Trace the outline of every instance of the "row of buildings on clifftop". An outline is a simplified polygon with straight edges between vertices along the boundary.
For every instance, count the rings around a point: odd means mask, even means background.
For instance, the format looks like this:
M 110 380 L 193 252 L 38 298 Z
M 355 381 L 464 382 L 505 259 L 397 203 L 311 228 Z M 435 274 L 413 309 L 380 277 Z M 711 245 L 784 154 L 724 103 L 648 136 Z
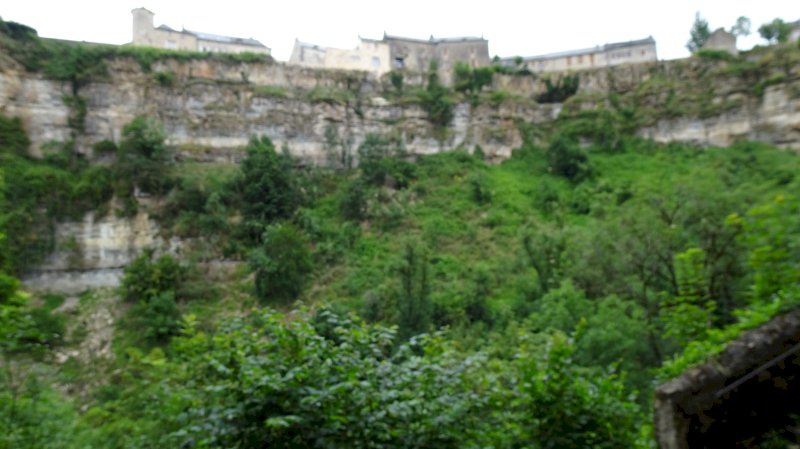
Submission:
M 339 49 L 296 41 L 288 64 L 314 68 L 357 70 L 366 71 L 380 76 L 393 70 L 405 70 L 416 72 L 428 70 L 432 61 L 437 61 L 441 79 L 447 83 L 452 75 L 455 64 L 463 63 L 473 67 L 487 66 L 494 63 L 541 72 L 577 70 L 631 63 L 655 61 L 657 57 L 655 40 L 651 37 L 633 41 L 607 44 L 590 48 L 522 58 L 505 58 L 493 61 L 489 56 L 488 41 L 482 37 L 468 37 L 415 39 L 384 34 L 382 39 L 359 38 L 359 45 L 353 49 Z M 229 37 L 183 29 L 177 30 L 164 25 L 154 26 L 154 13 L 144 8 L 133 9 L 133 45 L 182 50 L 239 53 L 246 52 L 270 54 L 271 50 L 259 41 L 249 38 Z

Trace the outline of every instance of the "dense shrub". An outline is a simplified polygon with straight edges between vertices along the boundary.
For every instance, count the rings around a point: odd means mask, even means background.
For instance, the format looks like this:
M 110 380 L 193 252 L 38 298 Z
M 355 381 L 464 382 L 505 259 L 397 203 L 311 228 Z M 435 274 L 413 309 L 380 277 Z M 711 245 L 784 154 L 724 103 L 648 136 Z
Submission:
M 163 255 L 155 259 L 153 250 L 147 250 L 126 267 L 121 285 L 124 299 L 130 302 L 143 302 L 167 292 L 177 292 L 185 276 L 186 270 L 172 257 L 168 255 Z
M 0 153 L 10 154 L 22 157 L 29 157 L 28 150 L 30 141 L 22 126 L 21 120 L 18 117 L 10 118 L 0 115 Z
M 579 182 L 590 176 L 592 172 L 588 156 L 575 142 L 568 138 L 563 136 L 558 136 L 549 144 L 546 154 L 549 169 L 552 173 L 566 178 L 574 182 Z
M 399 188 L 405 188 L 415 178 L 415 165 L 404 159 L 406 155 L 400 142 L 377 134 L 368 134 L 363 142 L 358 146 L 359 165 L 362 179 L 367 183 L 374 186 L 388 185 Z
M 423 107 L 426 111 L 430 122 L 435 126 L 441 128 L 446 127 L 452 120 L 454 107 L 450 90 L 440 83 L 438 75 L 438 63 L 434 60 L 428 70 L 428 81 L 426 89 L 418 93 Z
M 247 155 L 241 162 L 242 175 L 235 185 L 236 193 L 241 202 L 241 208 L 245 221 L 246 228 L 245 232 L 248 239 L 253 242 L 259 241 L 266 226 L 274 222 L 290 218 L 300 203 L 300 197 L 293 173 L 291 162 L 288 158 L 277 153 L 271 140 L 267 136 L 252 137 L 246 149 Z
M 148 343 L 164 343 L 168 341 L 170 337 L 178 334 L 181 328 L 180 321 L 181 314 L 175 301 L 175 292 L 167 290 L 159 293 L 135 305 L 131 311 L 135 325 L 141 330 L 141 335 Z
M 577 93 L 579 87 L 580 79 L 577 75 L 564 75 L 564 76 L 557 78 L 554 83 L 550 78 L 544 78 L 543 81 L 545 84 L 545 91 L 536 98 L 539 103 L 560 103 Z
M 262 246 L 250 253 L 250 264 L 255 273 L 255 288 L 257 297 L 263 302 L 286 302 L 297 298 L 307 284 L 313 267 L 311 255 L 310 244 L 303 232 L 291 223 L 284 222 L 268 226 L 262 238 Z
M 367 186 L 360 180 L 354 180 L 347 184 L 343 191 L 339 204 L 339 208 L 340 212 L 345 219 L 355 221 L 360 221 L 366 218 L 368 210 L 367 193 Z
M 132 185 L 148 193 L 163 193 L 172 187 L 164 131 L 153 119 L 141 116 L 136 118 L 130 123 L 124 126 L 122 132 L 122 140 L 119 146 L 117 163 L 117 167 L 119 175 L 130 181 Z

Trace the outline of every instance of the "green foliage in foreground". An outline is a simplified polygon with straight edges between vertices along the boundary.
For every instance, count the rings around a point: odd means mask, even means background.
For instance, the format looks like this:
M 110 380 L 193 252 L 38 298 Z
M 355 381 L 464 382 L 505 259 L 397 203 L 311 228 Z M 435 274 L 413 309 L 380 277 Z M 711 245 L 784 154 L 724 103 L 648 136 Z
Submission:
M 587 371 L 573 363 L 574 344 L 561 333 L 537 342 L 543 345 L 522 342 L 511 359 L 493 359 L 479 353 L 465 354 L 458 351 L 444 334 L 425 335 L 399 346 L 392 328 L 373 326 L 322 309 L 313 314 L 299 312 L 287 317 L 268 310 L 254 312 L 250 318 L 228 320 L 212 333 L 200 332 L 189 316 L 182 336 L 174 338 L 166 355 L 159 348 L 146 355 L 130 350 L 125 375 L 104 398 L 79 417 L 47 414 L 39 429 L 45 429 L 56 421 L 75 430 L 61 435 L 61 447 L 164 447 L 169 446 L 258 448 L 263 447 L 391 448 L 450 447 L 637 447 L 643 416 L 613 373 Z
M 648 412 L 653 384 L 713 355 L 739 334 L 798 304 L 798 245 L 797 155 L 747 141 L 728 148 L 700 148 L 679 144 L 663 145 L 634 137 L 626 119 L 636 114 L 619 104 L 615 109 L 565 113 L 537 146 L 532 137 L 507 160 L 494 166 L 462 149 L 409 161 L 391 139 L 371 135 L 359 149 L 360 168 L 350 171 L 299 170 L 265 138 L 254 138 L 242 165 L 224 170 L 186 163 L 177 172 L 161 216 L 164 229 L 195 238 L 185 251 L 200 260 L 251 255 L 253 277 L 241 272 L 220 283 L 220 300 L 189 301 L 205 285 L 182 270 L 186 262 L 146 255 L 129 266 L 121 294 L 134 304 L 116 329 L 113 367 L 98 367 L 74 360 L 61 366 L 6 353 L 33 382 L 5 382 L 28 418 L 10 434 L 16 447 L 41 447 L 53 427 L 64 427 L 59 447 L 441 447 L 635 447 L 649 444 Z M 75 364 L 105 382 L 80 396 L 84 412 L 50 386 Z M 36 335 L 51 335 L 59 326 L 30 312 L 33 302 L 8 308 L 9 323 L 35 322 Z M 16 209 L 0 196 L 0 225 L 6 227 Z M 11 149 L 2 157 L 39 168 L 53 165 L 18 157 Z M 60 341 L 34 340 L 43 356 Z M 291 312 L 295 299 L 317 311 Z M 11 408 L 0 408 L 0 422 L 10 422 Z M 9 266 L 10 252 L 2 250 L 0 266 Z M 290 311 L 281 316 L 262 303 Z M 25 234 L 9 233 L 9 246 Z M 138 133 L 127 149 L 149 134 Z

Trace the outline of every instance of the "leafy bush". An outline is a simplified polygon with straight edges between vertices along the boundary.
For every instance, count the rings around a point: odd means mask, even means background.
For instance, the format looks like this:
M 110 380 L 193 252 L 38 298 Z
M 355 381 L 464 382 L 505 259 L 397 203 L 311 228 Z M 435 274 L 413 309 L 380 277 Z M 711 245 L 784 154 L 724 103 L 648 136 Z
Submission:
M 487 177 L 481 173 L 470 175 L 468 180 L 472 198 L 477 204 L 486 204 L 491 202 L 492 198 L 492 193 L 488 185 Z
M 376 134 L 368 134 L 357 150 L 359 158 L 358 164 L 362 174 L 362 178 L 366 183 L 376 186 L 390 185 L 399 188 L 405 188 L 415 176 L 415 166 L 404 159 L 406 153 L 399 142 Z
M 549 78 L 544 78 L 543 81 L 545 85 L 545 91 L 537 97 L 537 102 L 542 103 L 560 103 L 577 93 L 579 87 L 580 79 L 578 75 L 565 75 L 558 78 L 555 83 Z
M 117 161 L 117 170 L 119 175 L 130 182 L 132 187 L 137 187 L 146 193 L 164 193 L 172 187 L 172 181 L 169 170 L 167 149 L 165 143 L 166 137 L 162 128 L 151 118 L 139 116 L 130 123 L 124 126 L 122 132 L 122 140 L 119 146 Z
M 709 60 L 718 61 L 735 61 L 737 58 L 733 55 L 727 51 L 723 50 L 705 49 L 701 49 L 694 53 L 698 57 Z
M 342 194 L 339 205 L 339 209 L 343 217 L 348 220 L 356 221 L 360 221 L 366 218 L 368 205 L 367 200 L 367 188 L 361 180 L 355 180 L 347 184 Z
M 0 188 L 6 203 L 0 214 L 0 225 L 7 234 L 5 257 L 10 272 L 18 273 L 42 260 L 53 248 L 55 240 L 54 230 L 57 221 L 67 218 L 77 219 L 87 211 L 103 207 L 112 197 L 116 181 L 111 168 L 104 166 L 88 166 L 87 162 L 77 156 L 71 143 L 65 144 L 42 160 L 31 159 L 26 153 L 29 142 L 19 120 L 0 116 L 0 163 L 4 170 L 4 182 Z
M 444 128 L 452 121 L 453 115 L 453 103 L 450 90 L 440 83 L 438 75 L 438 62 L 432 61 L 428 71 L 428 81 L 426 89 L 418 93 L 423 107 L 426 111 L 430 122 L 435 126 L 440 128 Z
M 175 72 L 169 71 L 159 71 L 154 73 L 154 77 L 157 82 L 163 87 L 171 87 L 175 84 L 176 76 Z
M 168 255 L 163 255 L 154 260 L 154 251 L 146 250 L 126 267 L 121 285 L 124 300 L 131 302 L 145 302 L 166 292 L 178 292 L 185 276 L 186 272 L 175 259 Z
M 181 315 L 175 300 L 175 295 L 173 291 L 166 290 L 148 298 L 148 299 L 141 301 L 132 308 L 131 313 L 137 326 L 141 331 L 141 335 L 147 342 L 156 344 L 168 342 L 169 338 L 179 333 L 181 327 L 180 320 Z
M 252 137 L 246 149 L 247 155 L 241 162 L 242 175 L 235 183 L 236 194 L 241 202 L 241 208 L 245 221 L 245 232 L 248 239 L 253 242 L 258 242 L 266 226 L 274 222 L 290 218 L 299 205 L 300 197 L 291 165 L 291 161 L 276 152 L 272 142 L 267 136 Z
M 391 71 L 389 75 L 390 77 L 390 81 L 397 94 L 402 94 L 404 85 L 404 76 L 402 72 L 398 71 Z
M 22 157 L 29 157 L 28 150 L 30 145 L 30 141 L 22 126 L 22 122 L 18 117 L 10 118 L 0 114 L 0 153 L 10 154 Z
M 297 298 L 307 284 L 313 268 L 309 241 L 302 231 L 292 224 L 284 222 L 268 226 L 262 238 L 262 246 L 250 253 L 250 265 L 255 273 L 255 284 L 256 296 L 264 303 L 277 301 L 286 302 Z
M 481 92 L 482 89 L 492 83 L 495 70 L 494 66 L 473 68 L 465 63 L 457 63 L 454 67 L 454 86 L 455 90 L 470 95 L 474 96 Z
M 590 176 L 592 172 L 588 157 L 584 151 L 575 143 L 570 139 L 563 136 L 557 136 L 549 145 L 546 153 L 549 169 L 552 173 L 566 178 L 574 182 L 579 182 Z

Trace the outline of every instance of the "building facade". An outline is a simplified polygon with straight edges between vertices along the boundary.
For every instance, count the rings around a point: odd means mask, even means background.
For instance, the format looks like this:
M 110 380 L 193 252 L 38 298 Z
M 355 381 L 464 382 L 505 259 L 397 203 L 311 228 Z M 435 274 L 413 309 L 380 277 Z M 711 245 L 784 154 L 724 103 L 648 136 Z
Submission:
M 433 61 L 437 61 L 439 78 L 446 84 L 451 83 L 454 68 L 457 63 L 463 63 L 473 67 L 489 66 L 491 62 L 488 47 L 488 40 L 481 37 L 435 38 L 431 36 L 428 40 L 424 40 L 385 35 L 382 41 L 389 45 L 392 68 L 398 70 L 407 70 L 417 72 L 423 72 L 429 69 Z
M 789 37 L 789 41 L 792 42 L 796 42 L 800 41 L 800 20 L 796 20 L 798 21 L 792 22 L 790 23 L 791 29 Z
M 359 38 L 359 44 L 354 50 L 345 50 L 308 44 L 296 40 L 289 63 L 309 67 L 368 71 L 380 76 L 392 70 L 406 70 L 414 72 L 426 72 L 434 59 L 438 64 L 438 73 L 442 82 L 449 83 L 456 63 L 464 63 L 474 67 L 486 66 L 490 64 L 487 39 L 466 37 L 460 38 L 438 39 L 432 37 L 428 40 L 423 40 L 385 35 L 382 40 Z
M 359 38 L 359 44 L 356 48 L 351 50 L 317 46 L 312 44 L 304 43 L 296 39 L 291 56 L 288 63 L 307 67 L 320 68 L 367 71 L 379 76 L 391 70 L 390 55 L 390 50 L 388 45 L 382 41 Z
M 224 36 L 207 33 L 191 31 L 184 29 L 179 31 L 164 25 L 154 28 L 154 13 L 144 8 L 137 8 L 132 10 L 133 20 L 133 35 L 132 43 L 136 45 L 178 50 L 214 52 L 231 53 L 241 53 L 245 52 L 265 54 L 269 55 L 271 50 L 260 42 L 253 39 Z
M 575 70 L 580 70 L 624 64 L 657 61 L 656 42 L 651 36 L 645 39 L 616 43 L 611 43 L 595 47 L 522 58 L 521 63 L 523 67 L 519 67 L 519 58 L 505 58 L 501 60 L 502 64 L 511 67 L 526 68 L 533 72 L 555 72 Z
M 701 48 L 705 50 L 712 50 L 725 51 L 734 55 L 738 54 L 737 46 L 736 45 L 737 37 L 723 28 L 717 28 L 708 38 Z

